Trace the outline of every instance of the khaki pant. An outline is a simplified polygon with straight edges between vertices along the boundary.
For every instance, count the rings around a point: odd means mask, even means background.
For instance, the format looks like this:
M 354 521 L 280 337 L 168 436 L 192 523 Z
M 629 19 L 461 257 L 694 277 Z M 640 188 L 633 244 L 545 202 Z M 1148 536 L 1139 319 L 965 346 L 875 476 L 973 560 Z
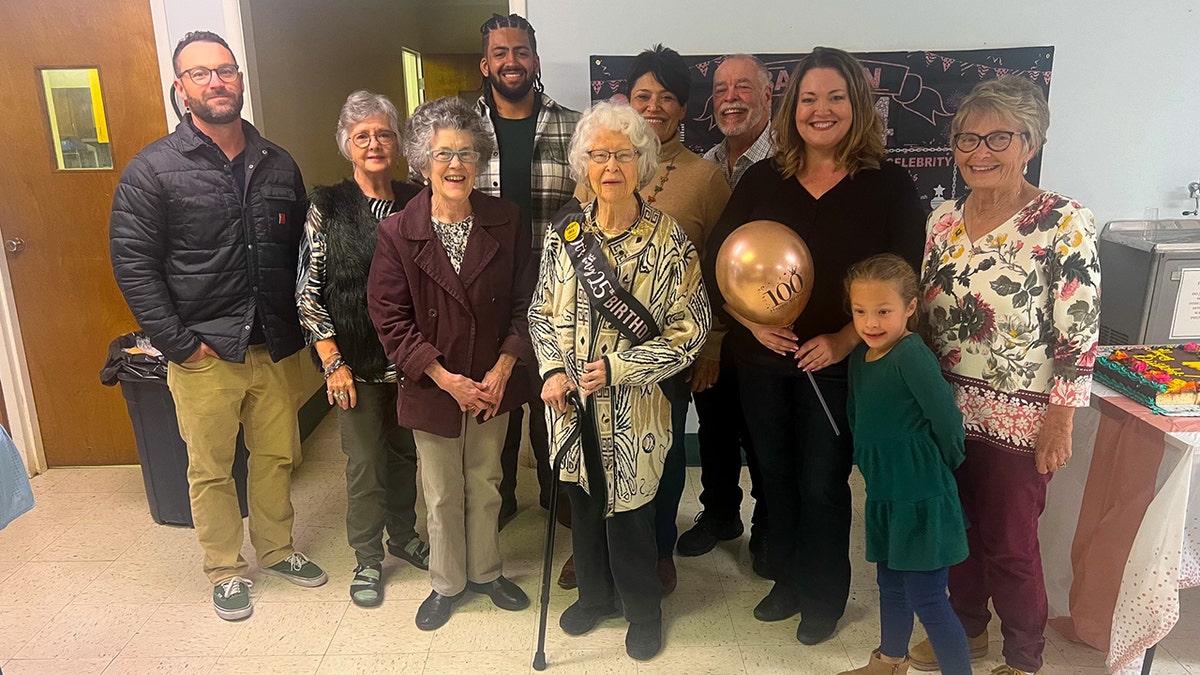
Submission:
M 502 475 L 500 456 L 508 425 L 508 413 L 479 424 L 463 413 L 463 430 L 457 438 L 449 439 L 422 431 L 414 431 L 423 489 L 428 512 L 427 519 L 430 548 L 430 571 L 433 590 L 442 595 L 455 595 L 464 590 L 467 582 L 488 583 L 498 578 L 502 571 L 497 527 L 501 501 L 499 486 Z
M 243 526 L 232 473 L 239 423 L 243 428 L 249 454 L 248 477 L 249 532 L 260 567 L 276 564 L 293 553 L 292 530 L 294 512 L 290 499 L 290 483 L 294 457 L 299 454 L 296 393 L 300 380 L 300 362 L 298 353 L 274 364 L 264 344 L 248 348 L 244 364 L 209 358 L 190 365 L 168 364 L 168 383 L 174 400 L 181 434 L 187 446 L 189 462 L 188 474 L 190 502 L 197 536 L 204 553 L 203 568 L 212 583 L 247 574 L 248 564 L 240 553 L 243 542 Z

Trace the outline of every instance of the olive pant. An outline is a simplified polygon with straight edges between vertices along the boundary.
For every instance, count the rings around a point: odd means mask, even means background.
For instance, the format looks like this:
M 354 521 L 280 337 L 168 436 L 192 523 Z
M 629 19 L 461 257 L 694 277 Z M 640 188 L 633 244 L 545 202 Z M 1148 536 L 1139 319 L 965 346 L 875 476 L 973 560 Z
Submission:
M 355 407 L 337 411 L 342 449 L 347 456 L 346 474 L 347 500 L 346 522 L 348 544 L 354 549 L 358 565 L 381 564 L 384 558 L 383 530 L 402 547 L 415 535 L 416 474 L 417 468 L 416 448 L 412 432 L 397 423 L 397 385 L 393 383 L 375 383 L 355 382 L 357 402 Z

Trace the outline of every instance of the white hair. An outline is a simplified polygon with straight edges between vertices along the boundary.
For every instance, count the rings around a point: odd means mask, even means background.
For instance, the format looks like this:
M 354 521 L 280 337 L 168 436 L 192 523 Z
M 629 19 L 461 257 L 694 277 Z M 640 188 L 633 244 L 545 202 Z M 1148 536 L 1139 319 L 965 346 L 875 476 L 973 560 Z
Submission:
M 568 153 L 568 161 L 572 175 L 579 182 L 587 181 L 589 157 L 587 153 L 597 131 L 604 130 L 614 131 L 624 134 L 638 152 L 638 190 L 642 189 L 651 182 L 658 169 L 658 155 L 660 141 L 647 122 L 627 104 L 611 100 L 596 103 L 584 112 L 576 127 Z

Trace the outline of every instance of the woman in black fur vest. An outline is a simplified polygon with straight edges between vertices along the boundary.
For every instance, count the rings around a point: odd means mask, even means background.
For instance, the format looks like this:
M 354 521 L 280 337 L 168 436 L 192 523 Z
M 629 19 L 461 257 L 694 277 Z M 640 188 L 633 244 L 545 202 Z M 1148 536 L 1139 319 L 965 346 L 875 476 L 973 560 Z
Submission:
M 422 569 L 428 569 L 429 547 L 415 531 L 416 455 L 412 432 L 398 425 L 396 411 L 397 387 L 395 366 L 388 361 L 367 311 L 367 277 L 376 246 L 378 221 L 402 208 L 421 188 L 392 180 L 392 171 L 399 153 L 398 112 L 387 97 L 360 89 L 350 95 L 341 109 L 336 135 L 339 150 L 353 165 L 353 177 L 331 186 L 314 187 L 301 250 L 297 296 L 301 323 L 325 376 L 329 404 L 338 406 L 342 450 L 347 454 L 347 538 L 358 560 L 349 595 L 358 606 L 376 606 L 382 601 L 383 532 L 388 531 L 388 551 Z

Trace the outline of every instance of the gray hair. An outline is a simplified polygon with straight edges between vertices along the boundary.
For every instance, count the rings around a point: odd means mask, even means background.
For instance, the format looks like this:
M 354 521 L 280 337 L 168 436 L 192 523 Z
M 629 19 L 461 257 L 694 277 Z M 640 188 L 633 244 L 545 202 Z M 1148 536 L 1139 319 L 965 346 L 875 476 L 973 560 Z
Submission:
M 494 141 L 491 133 L 485 128 L 483 118 L 471 107 L 456 97 L 448 96 L 421 104 L 417 107 L 405 125 L 403 149 L 410 168 L 414 169 L 424 176 L 428 176 L 430 161 L 428 154 L 437 133 L 442 130 L 463 131 L 469 133 L 472 139 L 472 149 L 480 153 L 482 162 L 486 162 L 494 151 Z
M 627 104 L 610 100 L 596 103 L 584 112 L 576 127 L 568 152 L 568 161 L 573 178 L 578 182 L 586 182 L 588 178 L 588 164 L 590 160 L 587 154 L 595 133 L 603 129 L 623 133 L 638 152 L 638 190 L 642 189 L 651 182 L 659 167 L 658 153 L 660 142 L 648 123 Z
M 746 60 L 751 62 L 754 66 L 759 76 L 761 86 L 767 86 L 772 85 L 772 77 L 769 70 L 759 57 L 754 55 L 745 53 L 737 53 L 727 55 L 722 59 L 721 64 L 733 60 Z
M 349 95 L 342 107 L 337 124 L 336 137 L 338 148 L 344 158 L 351 161 L 350 146 L 350 133 L 354 126 L 371 117 L 382 115 L 387 119 L 389 129 L 399 135 L 399 116 L 396 107 L 386 96 L 366 90 L 356 90 Z
M 1013 121 L 1027 133 L 1028 148 L 1037 151 L 1046 143 L 1046 135 L 1050 122 L 1050 112 L 1045 96 L 1039 87 L 1023 77 L 1009 75 L 979 83 L 962 101 L 951 124 L 951 135 L 958 134 L 972 117 L 991 113 Z

